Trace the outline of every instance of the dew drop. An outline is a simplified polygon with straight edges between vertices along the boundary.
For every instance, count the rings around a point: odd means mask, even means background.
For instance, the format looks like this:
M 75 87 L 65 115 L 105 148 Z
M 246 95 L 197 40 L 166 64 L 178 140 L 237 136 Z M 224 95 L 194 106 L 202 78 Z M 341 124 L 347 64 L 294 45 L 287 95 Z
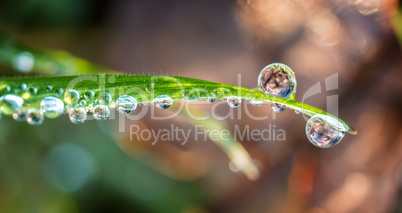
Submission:
M 74 104 L 78 102 L 80 96 L 78 92 L 76 90 L 72 89 L 70 90 L 68 90 L 64 95 L 64 101 L 69 104 Z
M 298 109 L 295 109 L 295 114 L 300 114 L 302 112 Z
M 68 109 L 69 117 L 70 121 L 75 124 L 84 123 L 84 122 L 87 117 L 87 113 L 85 109 L 86 108 L 80 107 L 73 107 L 75 108 L 70 108 Z
M 260 106 L 263 102 L 264 101 L 254 100 L 249 100 L 249 103 L 252 105 L 256 106 Z
M 12 94 L 8 94 L 3 96 L 0 98 L 0 106 L 2 110 L 2 112 L 6 115 L 11 115 L 15 112 L 17 111 L 23 106 L 24 102 L 23 98 L 20 97 Z
M 81 106 L 86 106 L 87 102 L 85 100 L 81 100 L 80 103 Z
M 110 94 L 105 92 L 106 93 L 101 94 L 99 98 L 99 103 L 102 105 L 109 105 L 109 103 L 110 103 L 112 99 Z
M 185 92 L 184 97 L 185 101 L 190 102 L 194 102 L 198 101 L 198 100 L 200 96 L 199 91 L 195 89 L 193 90 L 191 90 L 187 92 Z
M 46 92 L 52 92 L 53 89 L 52 86 L 48 85 L 47 87 L 46 85 Z
M 331 117 L 326 115 L 321 115 L 319 114 L 314 116 L 309 119 L 306 125 L 306 134 L 311 143 L 316 146 L 322 148 L 328 148 L 333 146 L 339 143 L 342 138 L 344 137 L 346 129 L 344 125 L 337 120 Z
M 161 109 L 165 109 L 169 108 L 172 104 L 173 102 L 172 98 L 166 95 L 160 95 L 158 96 L 154 99 L 154 101 L 156 106 Z
M 85 92 L 84 97 L 88 100 L 93 99 L 95 94 L 94 93 L 92 90 L 89 90 Z
M 53 97 L 46 97 L 41 101 L 40 106 L 42 111 L 47 118 L 55 118 L 59 116 L 63 113 L 64 107 L 64 103 L 60 99 Z
M 110 115 L 110 111 L 109 107 L 108 107 L 104 105 L 98 105 L 94 107 L 93 111 L 93 115 L 95 119 L 100 120 L 106 120 Z
M 19 93 L 25 91 L 27 89 L 27 85 L 24 83 L 23 83 L 19 85 L 16 92 Z
M 128 114 L 134 111 L 137 107 L 137 100 L 131 96 L 127 95 L 123 95 L 117 99 L 116 104 L 117 109 L 120 113 L 127 114 Z
M 27 120 L 27 110 L 23 108 L 21 108 L 21 109 L 12 114 L 13 119 L 19 122 L 22 122 Z
M 32 108 L 27 111 L 27 120 L 28 124 L 33 125 L 38 125 L 42 124 L 44 120 L 44 116 L 40 109 L 34 109 Z
M 263 68 L 258 78 L 258 85 L 260 90 L 271 95 L 284 98 L 289 96 L 295 91 L 296 87 L 296 81 L 294 72 L 287 66 L 283 64 L 279 63 L 270 64 Z
M 27 91 L 29 95 L 36 95 L 37 93 L 37 88 L 36 88 L 32 86 L 31 86 L 27 88 Z
M 212 103 L 216 100 L 213 98 L 206 98 L 206 101 L 210 103 Z
M 64 90 L 61 88 L 56 89 L 56 93 L 55 91 L 56 96 L 61 96 L 63 94 Z
M 227 97 L 227 102 L 229 106 L 233 108 L 237 108 L 240 104 L 241 102 L 241 98 L 236 96 L 232 96 L 228 98 Z
M 283 112 L 286 108 L 286 105 L 281 104 L 277 103 L 271 103 L 271 107 L 272 111 L 276 112 L 274 113 L 279 113 Z

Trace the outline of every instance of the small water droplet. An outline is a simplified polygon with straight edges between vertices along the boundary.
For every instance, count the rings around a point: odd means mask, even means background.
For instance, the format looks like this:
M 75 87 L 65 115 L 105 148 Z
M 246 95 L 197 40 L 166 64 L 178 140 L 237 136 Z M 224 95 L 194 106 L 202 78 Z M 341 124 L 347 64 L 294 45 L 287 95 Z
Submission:
M 127 95 L 123 95 L 117 99 L 116 104 L 117 109 L 120 113 L 127 114 L 128 114 L 134 111 L 137 107 L 137 100 L 131 96 Z
M 3 96 L 0 98 L 0 106 L 1 108 L 3 113 L 7 115 L 12 115 L 13 113 L 17 111 L 23 106 L 24 102 L 23 98 L 20 97 L 12 94 L 8 94 Z
M 260 90 L 271 95 L 279 97 L 284 97 L 282 98 L 288 97 L 295 91 L 296 87 L 296 80 L 294 72 L 287 66 L 283 64 L 279 63 L 273 63 L 263 68 L 258 78 L 258 85 Z
M 331 117 L 326 115 L 322 115 L 318 114 L 319 115 L 312 116 L 308 121 L 306 125 L 306 134 L 311 143 L 316 146 L 322 148 L 328 148 L 333 146 L 339 143 L 344 136 L 346 130 L 344 125 L 337 120 Z
M 94 93 L 92 90 L 89 90 L 85 92 L 84 97 L 88 100 L 93 99 L 95 94 Z
M 59 116 L 63 113 L 64 109 L 64 103 L 60 99 L 53 97 L 46 97 L 41 101 L 40 106 L 42 111 L 47 118 L 55 118 Z
M 26 73 L 32 70 L 34 66 L 34 57 L 30 52 L 26 52 L 26 51 L 19 54 L 12 59 L 12 64 L 13 68 L 20 72 Z
M 68 112 L 69 114 L 69 118 L 71 122 L 75 124 L 84 123 L 84 122 L 87 117 L 87 113 L 85 109 L 86 108 L 80 107 L 72 107 L 74 108 L 69 108 Z
M 77 93 L 79 92 L 73 89 L 70 90 L 68 90 L 64 95 L 64 101 L 69 104 L 73 104 L 77 103 L 80 97 L 79 93 Z
M 26 121 L 27 117 L 27 110 L 23 108 L 21 108 L 21 109 L 12 114 L 13 119 L 19 122 L 21 122 Z
M 27 111 L 27 120 L 28 124 L 33 125 L 38 125 L 42 124 L 44 120 L 44 116 L 40 109 L 34 109 L 32 108 Z
M 101 94 L 99 98 L 99 103 L 102 105 L 109 105 L 109 103 L 110 103 L 112 99 L 110 94 L 105 92 L 106 93 Z
M 195 89 L 187 91 L 186 91 L 184 95 L 184 97 L 185 101 L 190 102 L 194 102 L 198 101 L 198 100 L 200 96 L 199 91 Z
M 93 115 L 95 119 L 100 120 L 106 120 L 110 115 L 110 111 L 109 107 L 108 107 L 104 105 L 98 105 L 94 107 L 93 111 Z
M 81 100 L 80 103 L 81 106 L 86 106 L 87 102 L 85 100 Z
M 274 113 L 279 113 L 283 112 L 286 108 L 286 105 L 281 104 L 277 103 L 271 103 L 271 107 L 272 111 L 276 112 Z
M 49 85 L 47 86 L 46 87 L 46 92 L 50 92 L 48 93 L 52 92 L 53 88 L 53 87 Z
M 300 114 L 302 112 L 298 109 L 295 109 L 295 114 Z
M 57 88 L 55 92 L 56 96 L 61 96 L 63 94 L 64 90 L 62 88 L 58 88 L 58 90 Z
M 17 89 L 16 93 L 20 93 L 25 91 L 27 89 L 27 85 L 24 83 L 20 84 L 17 88 Z
M 210 103 L 212 103 L 216 100 L 213 98 L 206 98 L 206 101 Z
M 11 92 L 11 87 L 10 86 L 6 86 L 2 91 L 2 92 L 7 93 Z
M 263 102 L 264 101 L 256 100 L 249 100 L 249 103 L 255 106 L 260 106 Z
M 159 108 L 162 109 L 166 109 L 170 107 L 173 103 L 173 102 L 172 98 L 166 95 L 161 95 L 157 96 L 154 100 L 155 105 Z
M 29 95 L 36 95 L 37 93 L 37 88 L 36 88 L 32 86 L 31 86 L 27 88 L 27 91 Z
M 236 96 L 232 96 L 228 98 L 227 97 L 227 102 L 229 106 L 233 108 L 237 108 L 240 104 L 241 102 L 241 98 Z
M 146 87 L 146 92 L 148 92 L 152 91 L 152 88 L 148 87 L 147 89 Z

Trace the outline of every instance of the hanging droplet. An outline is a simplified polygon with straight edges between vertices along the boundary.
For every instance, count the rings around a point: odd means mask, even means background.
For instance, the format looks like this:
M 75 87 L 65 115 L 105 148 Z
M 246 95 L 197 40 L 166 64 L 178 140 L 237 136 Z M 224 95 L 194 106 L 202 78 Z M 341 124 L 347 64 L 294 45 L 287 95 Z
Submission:
M 95 94 L 92 90 L 89 90 L 85 92 L 84 97 L 88 100 L 93 99 Z
M 283 64 L 279 63 L 273 63 L 263 68 L 258 78 L 258 85 L 260 90 L 271 95 L 284 98 L 289 96 L 295 91 L 296 87 L 296 81 L 294 72 L 287 66 Z
M 271 107 L 272 111 L 276 112 L 274 113 L 279 113 L 283 112 L 286 108 L 286 105 L 281 104 L 277 103 L 271 103 Z
M 61 96 L 63 94 L 64 90 L 62 88 L 58 88 L 58 90 L 57 88 L 55 92 L 56 96 Z
M 172 104 L 173 102 L 172 98 L 166 95 L 161 95 L 157 96 L 154 100 L 155 105 L 159 108 L 161 109 L 165 109 L 169 108 Z
M 66 93 L 64 95 L 64 101 L 68 104 L 76 104 L 78 101 L 80 97 L 79 93 L 77 93 L 79 92 L 73 89 L 66 91 Z
M 99 103 L 102 105 L 109 105 L 109 103 L 110 103 L 112 99 L 110 94 L 105 92 L 106 93 L 101 94 L 99 98 Z
M 263 102 L 264 101 L 256 100 L 249 100 L 249 103 L 255 106 L 260 106 Z
M 122 95 L 124 96 L 119 97 L 116 102 L 116 108 L 119 112 L 124 114 L 128 114 L 134 111 L 137 107 L 137 100 L 131 96 L 127 95 Z
M 227 102 L 229 106 L 233 108 L 237 108 L 240 104 L 241 102 L 241 98 L 236 96 L 232 96 L 228 98 L 227 97 Z
M 32 108 L 27 111 L 27 123 L 31 125 L 38 125 L 42 124 L 44 120 L 44 116 L 40 109 L 34 109 Z
M 216 100 L 213 98 L 206 98 L 206 101 L 210 103 L 212 103 Z
M 334 118 L 326 115 L 321 115 L 319 114 L 314 116 L 309 119 L 306 125 L 306 134 L 311 143 L 316 146 L 322 148 L 328 148 L 333 146 L 339 143 L 342 138 L 344 137 L 346 129 L 344 125 L 340 122 Z
M 57 98 L 53 97 L 46 97 L 41 101 L 40 106 L 42 111 L 44 115 L 48 118 L 55 118 L 63 114 L 64 109 L 64 105 L 63 101 Z
M 22 122 L 27 120 L 27 110 L 23 108 L 21 108 L 21 109 L 12 114 L 13 119 L 19 122 Z
M 295 114 L 300 114 L 302 112 L 298 109 L 295 109 Z
M 83 123 L 87 117 L 87 113 L 85 109 L 86 108 L 80 107 L 75 107 L 68 109 L 69 117 L 69 118 L 71 122 L 76 124 Z
M 32 86 L 28 87 L 27 90 L 28 94 L 32 96 L 32 95 L 36 95 L 37 93 L 37 88 L 36 88 Z
M 109 107 L 108 107 L 104 105 L 98 105 L 94 107 L 93 111 L 93 115 L 95 119 L 100 120 L 104 120 L 108 119 L 108 118 L 110 115 L 110 111 Z
M 17 111 L 23 106 L 24 102 L 23 98 L 20 97 L 12 94 L 8 94 L 3 96 L 0 98 L 0 106 L 2 110 L 2 112 L 6 115 L 11 115 L 15 112 Z

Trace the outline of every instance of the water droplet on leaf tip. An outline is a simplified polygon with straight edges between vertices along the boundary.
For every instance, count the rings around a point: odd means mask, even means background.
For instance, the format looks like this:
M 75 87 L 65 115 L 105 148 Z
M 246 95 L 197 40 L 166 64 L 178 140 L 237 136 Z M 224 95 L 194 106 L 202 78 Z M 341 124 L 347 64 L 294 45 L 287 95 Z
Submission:
M 333 146 L 339 143 L 344 136 L 346 130 L 344 125 L 337 120 L 331 117 L 326 115 L 322 115 L 318 114 L 311 117 L 308 121 L 306 125 L 306 133 L 307 137 L 312 144 L 318 147 L 323 148 L 328 148 Z

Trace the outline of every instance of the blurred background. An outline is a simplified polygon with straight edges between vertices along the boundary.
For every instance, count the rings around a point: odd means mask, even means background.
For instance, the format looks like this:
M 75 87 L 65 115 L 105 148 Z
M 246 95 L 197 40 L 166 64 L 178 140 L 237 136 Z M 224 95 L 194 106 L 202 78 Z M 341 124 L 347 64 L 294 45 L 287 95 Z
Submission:
M 318 108 L 327 109 L 327 96 L 339 95 L 339 117 L 353 126 L 359 133 L 355 136 L 347 134 L 340 144 L 330 149 L 320 149 L 310 144 L 305 134 L 305 119 L 290 109 L 273 117 L 268 104 L 247 108 L 255 115 L 269 115 L 268 119 L 256 121 L 244 115 L 239 119 L 225 121 L 229 130 L 234 132 L 234 126 L 250 125 L 250 129 L 265 129 L 270 124 L 286 131 L 286 141 L 240 141 L 262 171 L 256 180 L 250 180 L 236 169 L 222 150 L 212 142 L 191 141 L 182 147 L 179 141 L 159 142 L 153 147 L 150 141 L 130 141 L 130 134 L 119 132 L 117 120 L 89 121 L 82 125 L 73 125 L 65 115 L 53 120 L 47 118 L 41 126 L 30 126 L 24 122 L 17 122 L 7 115 L 0 119 L 0 212 L 173 212 L 192 213 L 215 212 L 303 212 L 315 213 L 336 212 L 402 212 L 402 83 L 402 59 L 401 55 L 402 27 L 401 3 L 395 0 L 204 0 L 154 0 L 142 1 L 120 0 L 17 0 L 0 2 L 0 29 L 4 35 L 0 49 L 1 56 L 11 54 L 6 45 L 16 43 L 47 51 L 62 50 L 95 63 L 107 70 L 117 70 L 132 74 L 158 74 L 190 77 L 236 85 L 240 74 L 242 87 L 256 88 L 258 74 L 265 65 L 275 62 L 281 62 L 291 67 L 296 74 L 298 85 L 296 99 L 301 101 L 307 90 L 319 82 L 323 92 L 304 101 Z M 193 129 L 193 124 L 179 119 L 156 121 L 146 115 L 142 120 L 126 122 L 146 129 L 168 129 L 172 123 L 186 130 Z M 35 75 L 19 70 L 0 56 L 2 76 Z M 325 92 L 324 79 L 338 72 L 339 81 L 338 89 Z M 208 114 L 213 105 L 190 105 Z M 230 109 L 226 105 L 216 110 L 225 116 Z M 54 74 L 53 63 L 43 74 Z M 236 110 L 243 111 L 246 103 Z

